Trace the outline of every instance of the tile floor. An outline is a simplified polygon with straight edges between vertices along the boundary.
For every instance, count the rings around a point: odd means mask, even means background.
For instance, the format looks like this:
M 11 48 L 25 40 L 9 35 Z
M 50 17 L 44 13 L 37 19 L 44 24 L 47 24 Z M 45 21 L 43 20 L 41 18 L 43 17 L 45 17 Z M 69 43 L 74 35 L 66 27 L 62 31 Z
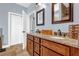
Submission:
M 22 51 L 22 52 L 16 55 L 17 56 L 30 56 L 27 51 Z
M 22 47 L 22 44 L 18 44 L 16 45 L 9 47 L 11 48 L 6 48 L 6 51 L 2 52 L 0 52 L 0 56 L 30 56 L 26 50 L 25 48 L 23 51 Z

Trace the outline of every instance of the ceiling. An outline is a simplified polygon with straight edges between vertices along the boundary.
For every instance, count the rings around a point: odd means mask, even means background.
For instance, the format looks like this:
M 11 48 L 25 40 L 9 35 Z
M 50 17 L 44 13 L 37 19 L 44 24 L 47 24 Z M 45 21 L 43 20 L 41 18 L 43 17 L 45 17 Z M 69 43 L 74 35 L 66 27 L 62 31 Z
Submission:
M 17 4 L 27 8 L 33 3 L 17 3 Z

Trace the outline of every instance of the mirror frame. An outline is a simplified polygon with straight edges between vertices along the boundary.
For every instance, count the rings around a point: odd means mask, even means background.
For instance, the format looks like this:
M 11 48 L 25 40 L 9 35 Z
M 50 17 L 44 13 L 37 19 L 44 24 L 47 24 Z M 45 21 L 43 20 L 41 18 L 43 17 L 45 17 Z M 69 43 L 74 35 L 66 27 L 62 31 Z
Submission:
M 42 9 L 36 12 L 36 25 L 39 26 L 46 24 L 45 23 L 45 9 Z M 40 15 L 42 15 L 42 20 L 41 18 L 42 21 L 43 22 L 39 24 L 38 22 L 38 18 L 39 18 L 38 14 L 41 13 L 42 12 L 44 13 Z
M 52 3 L 52 24 L 56 24 L 63 23 L 73 22 L 73 4 L 71 3 L 69 3 L 69 19 L 67 20 L 55 21 L 54 20 L 54 4 L 56 3 Z

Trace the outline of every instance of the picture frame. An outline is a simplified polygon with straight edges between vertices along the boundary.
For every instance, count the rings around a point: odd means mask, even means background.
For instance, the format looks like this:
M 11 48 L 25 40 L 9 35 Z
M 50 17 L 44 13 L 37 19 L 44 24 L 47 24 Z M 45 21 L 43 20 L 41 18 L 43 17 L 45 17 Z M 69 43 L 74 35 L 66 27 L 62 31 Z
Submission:
M 42 9 L 36 13 L 36 25 L 39 26 L 44 25 L 44 21 L 45 17 L 44 12 L 45 14 L 45 9 Z

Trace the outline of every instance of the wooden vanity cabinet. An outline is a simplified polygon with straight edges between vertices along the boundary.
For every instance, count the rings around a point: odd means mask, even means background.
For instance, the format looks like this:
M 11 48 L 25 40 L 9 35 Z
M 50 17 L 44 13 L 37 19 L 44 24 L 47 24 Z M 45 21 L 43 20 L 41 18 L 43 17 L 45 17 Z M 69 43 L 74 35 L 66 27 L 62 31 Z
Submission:
M 29 35 L 28 33 L 27 38 L 27 51 L 28 51 L 30 55 L 35 56 L 79 56 L 79 48 L 77 48 L 70 46 L 62 44 L 49 40 L 38 37 L 37 37 L 33 35 Z

